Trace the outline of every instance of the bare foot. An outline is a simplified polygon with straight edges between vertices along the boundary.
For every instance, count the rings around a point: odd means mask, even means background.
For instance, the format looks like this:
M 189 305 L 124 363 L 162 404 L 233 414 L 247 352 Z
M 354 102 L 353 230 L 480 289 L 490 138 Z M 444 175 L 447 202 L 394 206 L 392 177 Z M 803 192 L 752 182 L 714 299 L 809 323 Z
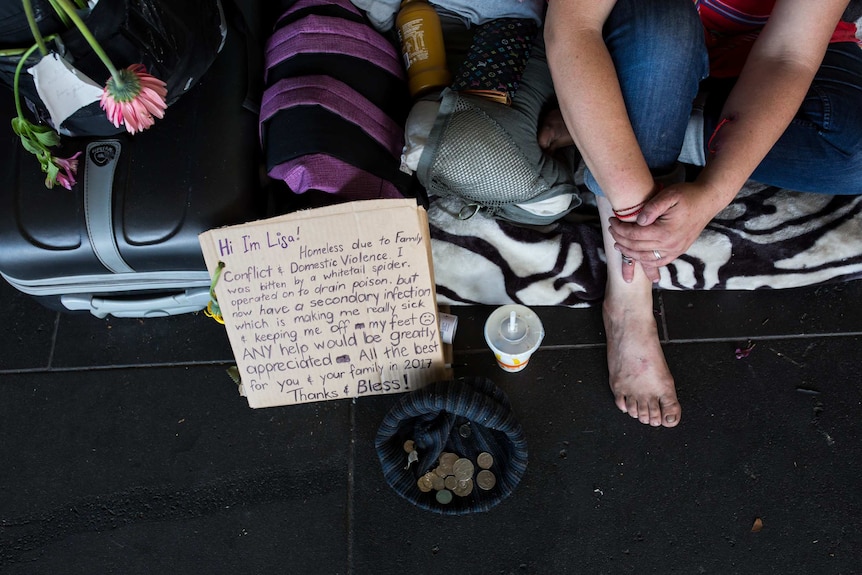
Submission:
M 617 407 L 642 423 L 654 426 L 674 427 L 680 422 L 681 407 L 678 401 L 673 378 L 668 367 L 658 338 L 657 329 L 651 306 L 629 306 L 624 302 L 616 305 L 611 294 L 605 301 L 603 311 L 607 340 L 607 353 L 611 387 Z
M 549 112 L 541 122 L 538 133 L 538 143 L 541 148 L 551 152 L 564 147 L 573 145 L 574 141 L 570 134 L 559 109 L 554 109 Z

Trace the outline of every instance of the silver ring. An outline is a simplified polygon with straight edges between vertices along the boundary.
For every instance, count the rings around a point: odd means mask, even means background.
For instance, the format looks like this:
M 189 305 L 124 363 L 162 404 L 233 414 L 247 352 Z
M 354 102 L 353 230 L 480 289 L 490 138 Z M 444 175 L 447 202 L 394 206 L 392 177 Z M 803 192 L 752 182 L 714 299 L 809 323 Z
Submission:
M 654 254 L 656 260 L 658 260 L 662 259 L 662 256 L 658 250 L 653 250 L 653 254 Z
M 633 259 L 625 255 L 622 255 L 622 262 L 629 266 L 633 265 Z

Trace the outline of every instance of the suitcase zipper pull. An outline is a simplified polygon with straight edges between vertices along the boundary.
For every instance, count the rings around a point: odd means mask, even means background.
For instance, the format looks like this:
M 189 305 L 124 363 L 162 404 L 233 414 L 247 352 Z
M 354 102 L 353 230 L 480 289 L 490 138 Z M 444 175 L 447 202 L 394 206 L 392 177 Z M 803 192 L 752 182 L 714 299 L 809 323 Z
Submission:
M 206 316 L 211 318 L 223 325 L 225 323 L 219 306 L 215 292 L 215 287 L 225 266 L 224 262 L 219 261 L 214 273 L 209 292 L 211 298 L 204 312 Z

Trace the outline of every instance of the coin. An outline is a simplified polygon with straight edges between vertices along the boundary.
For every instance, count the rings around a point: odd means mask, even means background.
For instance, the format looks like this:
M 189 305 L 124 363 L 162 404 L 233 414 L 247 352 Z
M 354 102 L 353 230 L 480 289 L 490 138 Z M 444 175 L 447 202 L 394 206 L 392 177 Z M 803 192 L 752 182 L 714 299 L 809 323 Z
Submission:
M 454 494 L 463 497 L 468 496 L 473 490 L 474 483 L 472 479 L 465 479 L 467 480 L 458 481 L 456 486 L 453 490 Z
M 420 490 L 424 493 L 429 492 L 433 489 L 433 482 L 430 476 L 434 474 L 426 473 L 417 480 L 417 485 Z
M 452 492 L 446 489 L 436 492 L 436 498 L 438 502 L 445 505 L 451 502 L 453 498 Z
M 457 479 L 462 480 L 472 478 L 475 468 L 472 462 L 468 459 L 464 458 L 459 458 L 453 465 L 453 473 Z
M 476 479 L 476 483 L 480 489 L 487 491 L 491 489 L 495 486 L 496 482 L 496 478 L 493 472 L 486 469 L 484 469 L 477 474 Z
M 440 456 L 440 466 L 447 466 L 451 467 L 459 458 L 458 454 L 447 452 L 443 452 Z
M 454 475 L 450 475 L 444 478 L 444 484 L 446 489 L 453 490 L 457 486 L 458 482 Z
M 432 488 L 437 491 L 444 489 L 445 487 L 444 479 L 435 473 L 431 477 L 432 484 Z
M 439 462 L 439 474 L 443 477 L 453 474 L 453 464 L 459 457 L 455 454 L 445 452 L 441 454 Z
M 494 462 L 494 458 L 490 453 L 486 452 L 481 452 L 477 457 L 477 463 L 480 468 L 485 469 L 490 469 Z
M 472 429 L 469 423 L 464 423 L 466 424 L 461 425 L 459 429 L 459 435 L 463 438 L 468 438 L 472 433 Z
M 414 440 L 406 440 L 403 445 L 403 448 L 405 452 L 410 453 L 414 451 L 415 447 L 415 445 Z
M 433 473 L 437 475 L 442 478 L 444 478 L 452 472 L 451 468 L 446 468 L 441 465 L 433 469 Z

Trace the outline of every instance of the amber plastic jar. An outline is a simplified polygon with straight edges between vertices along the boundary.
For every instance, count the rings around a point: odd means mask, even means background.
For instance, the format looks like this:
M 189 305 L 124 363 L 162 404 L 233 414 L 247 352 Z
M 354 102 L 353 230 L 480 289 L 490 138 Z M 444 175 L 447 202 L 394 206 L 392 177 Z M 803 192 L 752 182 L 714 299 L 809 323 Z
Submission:
M 396 18 L 396 26 L 407 71 L 409 91 L 413 97 L 418 97 L 432 90 L 442 88 L 451 84 L 451 74 L 447 68 L 444 41 L 439 17 L 436 11 L 426 0 L 403 0 L 400 10 Z

